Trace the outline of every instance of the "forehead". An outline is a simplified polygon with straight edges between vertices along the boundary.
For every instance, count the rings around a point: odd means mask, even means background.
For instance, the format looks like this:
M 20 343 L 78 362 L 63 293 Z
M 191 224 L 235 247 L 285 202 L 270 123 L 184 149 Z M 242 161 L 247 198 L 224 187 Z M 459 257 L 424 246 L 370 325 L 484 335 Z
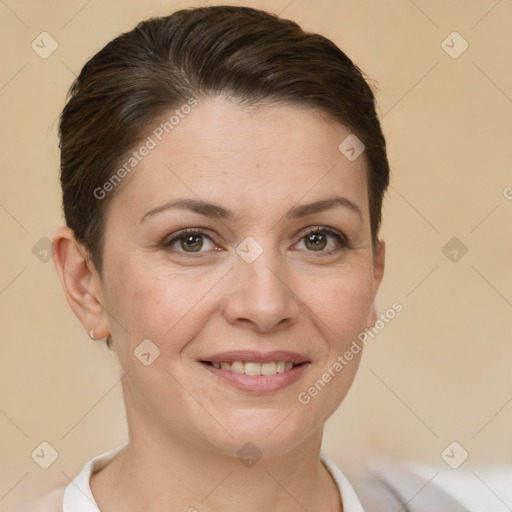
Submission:
M 326 150 L 332 155 L 338 156 L 338 144 L 350 134 L 350 130 L 344 126 L 331 120 L 328 116 L 314 109 L 283 103 L 265 104 L 249 108 L 214 96 L 200 102 L 198 106 L 182 119 L 176 127 L 158 144 L 162 150 L 187 146 L 188 156 L 192 159 L 196 154 L 209 157 L 209 161 L 216 158 L 251 163 L 264 163 L 268 154 L 273 159 L 280 155 L 288 160 L 297 160 L 306 158 L 306 163 L 313 161 L 317 163 L 321 162 Z
M 281 204 L 287 208 L 305 198 L 306 202 L 338 192 L 358 204 L 363 211 L 367 208 L 366 176 L 367 166 L 364 154 L 352 162 L 339 150 L 339 146 L 350 134 L 350 130 L 313 109 L 284 104 L 274 104 L 248 109 L 219 97 L 201 101 L 175 124 L 162 134 L 161 126 L 171 117 L 172 111 L 156 122 L 146 135 L 153 147 L 140 162 L 119 194 L 131 207 L 132 212 L 146 210 L 178 197 L 210 199 L 217 203 L 224 204 L 242 215 L 251 215 L 255 207 L 262 216 L 267 206 L 277 212 Z

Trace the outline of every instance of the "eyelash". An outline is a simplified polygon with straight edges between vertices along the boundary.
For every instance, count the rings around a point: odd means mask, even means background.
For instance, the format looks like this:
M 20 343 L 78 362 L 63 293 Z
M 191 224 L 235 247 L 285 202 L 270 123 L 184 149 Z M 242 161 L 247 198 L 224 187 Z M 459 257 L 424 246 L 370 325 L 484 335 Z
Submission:
M 316 252 L 321 255 L 329 255 L 334 253 L 343 249 L 351 249 L 350 243 L 346 236 L 343 234 L 328 228 L 318 227 L 311 228 L 308 228 L 301 236 L 299 241 L 301 241 L 308 236 L 314 234 L 318 233 L 330 235 L 336 239 L 340 247 L 327 251 L 306 251 L 313 254 Z M 168 249 L 176 242 L 188 235 L 202 236 L 210 239 L 214 243 L 216 242 L 201 228 L 188 228 L 181 231 L 163 243 L 164 248 Z M 211 252 L 209 251 L 190 252 L 182 251 L 178 251 L 172 250 L 177 254 L 195 258 L 203 257 L 205 252 Z

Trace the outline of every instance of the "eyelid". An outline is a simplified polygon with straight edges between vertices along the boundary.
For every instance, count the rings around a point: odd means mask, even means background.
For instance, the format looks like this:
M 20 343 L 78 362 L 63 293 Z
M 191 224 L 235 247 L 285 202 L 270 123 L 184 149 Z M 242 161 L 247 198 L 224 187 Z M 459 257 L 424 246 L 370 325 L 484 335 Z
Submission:
M 338 251 L 342 248 L 347 249 L 351 249 L 352 246 L 348 238 L 344 233 L 333 228 L 321 226 L 313 226 L 307 228 L 303 231 L 299 232 L 299 242 L 303 240 L 303 238 L 311 234 L 318 233 L 326 234 L 331 236 L 338 240 L 339 245 L 340 244 L 341 248 L 333 249 L 329 251 L 306 251 L 313 254 L 317 253 L 318 254 L 323 255 L 331 254 Z
M 303 231 L 298 234 L 303 237 L 309 234 L 318 232 L 322 233 L 326 233 L 338 236 L 341 239 L 348 244 L 348 238 L 344 233 L 333 228 L 321 226 L 312 226 L 307 228 Z
M 165 236 L 161 242 L 165 245 L 170 245 L 171 243 L 188 234 L 198 234 L 204 236 L 210 236 L 205 233 L 205 228 L 185 228 Z

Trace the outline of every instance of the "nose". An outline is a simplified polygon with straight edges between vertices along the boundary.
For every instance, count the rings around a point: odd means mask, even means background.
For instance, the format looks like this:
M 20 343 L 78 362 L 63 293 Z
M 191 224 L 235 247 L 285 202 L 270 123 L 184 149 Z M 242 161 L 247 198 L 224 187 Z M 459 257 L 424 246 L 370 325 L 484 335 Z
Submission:
M 260 332 L 266 332 L 292 325 L 297 321 L 299 312 L 299 299 L 293 290 L 293 284 L 285 262 L 283 262 L 269 250 L 264 250 L 255 261 L 249 263 L 238 257 L 231 275 L 228 295 L 224 307 L 224 316 L 229 323 Z

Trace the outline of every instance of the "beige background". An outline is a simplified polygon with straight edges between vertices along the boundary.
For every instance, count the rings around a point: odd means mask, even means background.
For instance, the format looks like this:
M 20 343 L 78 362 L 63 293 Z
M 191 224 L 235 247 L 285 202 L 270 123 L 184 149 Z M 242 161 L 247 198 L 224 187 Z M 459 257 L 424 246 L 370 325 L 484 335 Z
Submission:
M 333 39 L 378 85 L 377 96 L 394 179 L 385 203 L 383 236 L 387 243 L 387 269 L 378 302 L 382 312 L 398 300 L 405 308 L 368 346 L 352 391 L 326 426 L 325 449 L 347 473 L 373 453 L 386 453 L 451 471 L 439 454 L 455 439 L 469 454 L 465 469 L 512 462 L 511 314 L 512 310 L 511 234 L 512 202 L 511 145 L 512 103 L 512 69 L 510 63 L 512 4 L 509 0 L 450 1 L 402 0 L 334 1 L 278 0 L 230 2 L 273 10 Z M 62 224 L 58 177 L 57 118 L 63 106 L 66 91 L 86 60 L 120 32 L 130 30 L 139 20 L 203 2 L 169 1 L 0 1 L 0 30 L 3 39 L 0 87 L 2 163 L 0 198 L 1 253 L 0 288 L 1 353 L 0 364 L 0 428 L 1 434 L 0 511 L 10 512 L 24 497 L 55 482 L 68 483 L 91 457 L 124 442 L 127 434 L 116 360 L 101 344 L 91 342 L 66 303 L 51 260 L 43 263 L 33 252 L 33 246 Z M 31 452 L 44 440 L 59 452 L 58 460 L 45 471 L 31 459 Z M 43 60 L 30 46 L 42 31 L 48 31 L 60 46 L 51 56 Z M 470 44 L 456 60 L 443 51 L 442 41 L 455 30 Z M 451 262 L 441 249 L 455 235 L 469 250 L 458 262 Z M 482 485 L 475 475 L 474 485 Z

